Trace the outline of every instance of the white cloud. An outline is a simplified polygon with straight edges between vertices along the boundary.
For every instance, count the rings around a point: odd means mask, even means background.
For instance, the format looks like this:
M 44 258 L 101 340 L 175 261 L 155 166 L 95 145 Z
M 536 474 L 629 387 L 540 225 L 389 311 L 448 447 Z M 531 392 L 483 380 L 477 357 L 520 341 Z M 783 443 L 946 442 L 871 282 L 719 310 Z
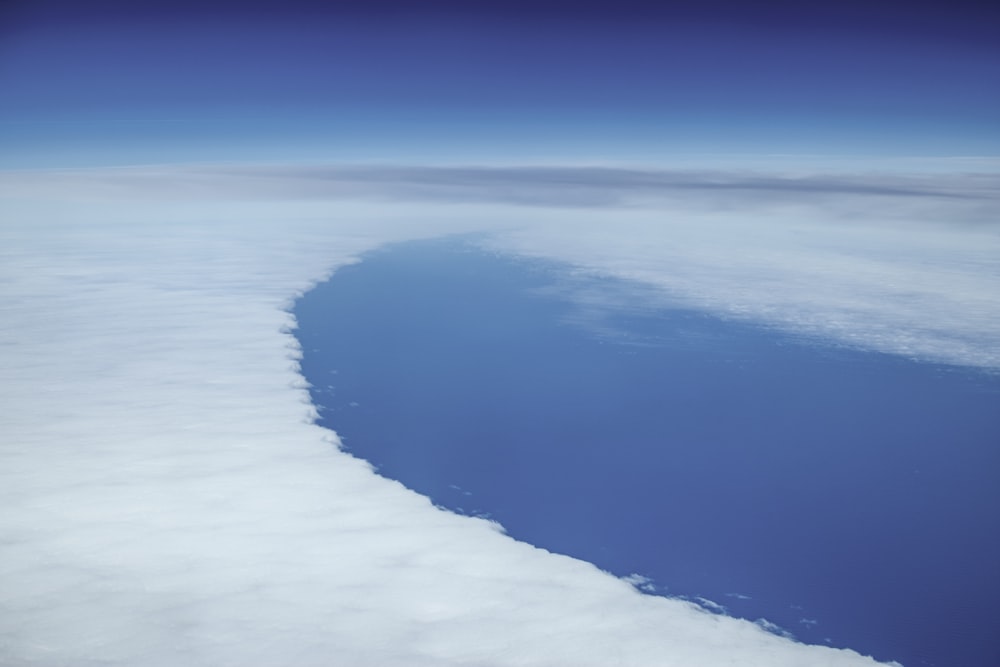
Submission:
M 643 575 L 636 573 L 631 574 L 620 578 L 635 587 L 637 589 L 649 593 L 656 593 L 656 586 L 652 579 Z
M 756 201 L 749 210 L 692 195 L 640 205 L 628 199 L 597 208 L 513 207 L 482 198 L 478 202 L 368 203 L 286 195 L 247 202 L 236 190 L 181 198 L 174 184 L 187 178 L 181 169 L 164 169 L 164 194 L 157 198 L 154 177 L 137 192 L 110 172 L 0 174 L 3 207 L 0 226 L 0 507 L 0 663 L 54 665 L 646 665 L 873 665 L 853 652 L 800 645 L 750 623 L 705 613 L 692 603 L 642 595 L 629 584 L 582 563 L 513 541 L 487 520 L 450 515 L 335 448 L 330 434 L 309 422 L 314 412 L 297 371 L 288 303 L 315 281 L 382 242 L 466 231 L 490 231 L 496 247 L 569 261 L 585 269 L 642 280 L 685 302 L 883 349 L 983 366 L 998 366 L 1000 273 L 991 199 L 898 194 L 824 194 L 819 208 L 802 194 Z
M 761 618 L 754 622 L 767 632 L 789 639 L 794 639 L 794 635 L 788 631 L 782 628 L 778 625 L 764 618 Z
M 406 234 L 428 234 L 424 227 L 492 231 L 492 246 L 519 254 L 562 260 L 594 274 L 618 276 L 652 286 L 674 301 L 835 341 L 916 358 L 996 369 L 1000 364 L 1000 175 L 986 173 L 860 174 L 850 175 L 736 172 L 586 168 L 285 166 L 146 167 L 42 172 L 8 172 L 0 181 L 0 193 L 44 196 L 52 188 L 90 199 L 140 202 L 151 197 L 189 203 L 191 216 L 232 215 L 234 201 L 255 202 L 253 216 L 325 215 L 331 201 L 351 202 L 356 215 L 377 201 L 401 222 L 411 216 Z M 374 238 L 378 233 L 364 227 L 350 233 Z
M 700 606 L 713 613 L 722 614 L 729 612 L 725 606 L 704 597 L 696 597 L 695 600 Z

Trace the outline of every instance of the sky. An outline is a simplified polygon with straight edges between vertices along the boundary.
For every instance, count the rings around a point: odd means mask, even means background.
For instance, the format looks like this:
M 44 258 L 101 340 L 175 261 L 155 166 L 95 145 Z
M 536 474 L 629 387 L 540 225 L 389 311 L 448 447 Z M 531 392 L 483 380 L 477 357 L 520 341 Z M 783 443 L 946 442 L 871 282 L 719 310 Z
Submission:
M 895 8 L 874 3 L 652 6 L 641 3 L 405 3 L 240 5 L 24 1 L 0 11 L 0 446 L 0 664 L 213 665 L 329 664 L 331 654 L 350 665 L 722 665 L 873 665 L 857 653 L 799 645 L 744 621 L 711 615 L 686 602 L 640 595 L 629 582 L 507 538 L 495 524 L 442 511 L 338 449 L 336 435 L 318 427 L 301 374 L 289 306 L 299 294 L 364 253 L 389 242 L 475 231 L 504 251 L 566 262 L 581 271 L 639 281 L 696 308 L 868 349 L 987 372 L 1000 368 L 1000 122 L 1000 58 L 996 11 L 960 5 Z
M 1 15 L 2 144 L 7 165 L 62 166 L 98 160 L 106 164 L 227 159 L 350 161 L 616 160 L 658 162 L 687 155 L 843 155 L 872 157 L 995 156 L 1000 148 L 996 119 L 1000 113 L 1000 50 L 995 41 L 996 12 L 957 5 L 944 9 L 909 3 L 905 10 L 876 3 L 838 3 L 834 6 L 781 3 L 750 9 L 742 3 L 460 3 L 421 3 L 419 11 L 402 2 L 288 4 L 86 3 L 15 2 Z

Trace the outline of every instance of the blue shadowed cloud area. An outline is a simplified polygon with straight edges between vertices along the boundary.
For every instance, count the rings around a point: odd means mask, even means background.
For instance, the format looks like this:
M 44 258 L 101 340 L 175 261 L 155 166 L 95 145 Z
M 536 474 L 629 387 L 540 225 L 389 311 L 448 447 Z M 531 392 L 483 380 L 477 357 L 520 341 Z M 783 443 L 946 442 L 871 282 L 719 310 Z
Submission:
M 371 665 L 381 667 L 472 665 L 856 667 L 878 664 L 990 667 L 1000 659 L 995 632 L 1000 517 L 997 404 L 1000 345 L 1000 20 L 990 7 L 782 3 L 505 2 L 227 3 L 24 0 L 0 6 L 0 665 Z

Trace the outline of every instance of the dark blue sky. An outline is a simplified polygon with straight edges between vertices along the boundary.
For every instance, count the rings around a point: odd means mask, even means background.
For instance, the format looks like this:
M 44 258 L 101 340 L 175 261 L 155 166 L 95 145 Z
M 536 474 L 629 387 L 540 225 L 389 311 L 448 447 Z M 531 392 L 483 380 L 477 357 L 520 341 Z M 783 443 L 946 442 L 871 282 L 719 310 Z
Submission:
M 23 2 L 0 14 L 0 143 L 14 162 L 78 161 L 90 151 L 105 161 L 242 158 L 420 160 L 448 156 L 466 159 L 527 156 L 668 157 L 673 153 L 849 153 L 867 155 L 996 155 L 1000 150 L 1000 63 L 997 13 L 954 5 L 942 10 L 910 6 L 900 14 L 868 3 L 817 9 L 787 3 L 747 9 L 743 3 L 653 6 L 643 3 L 419 3 L 366 2 L 364 8 L 296 3 L 203 6 L 183 3 L 77 3 Z

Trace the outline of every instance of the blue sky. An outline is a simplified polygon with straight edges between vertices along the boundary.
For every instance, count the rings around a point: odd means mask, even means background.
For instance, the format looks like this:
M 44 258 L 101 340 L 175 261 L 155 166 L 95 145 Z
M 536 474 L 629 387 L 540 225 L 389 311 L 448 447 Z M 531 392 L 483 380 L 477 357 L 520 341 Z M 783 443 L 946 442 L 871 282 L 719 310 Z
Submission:
M 0 51 L 0 137 L 8 166 L 248 159 L 345 161 L 632 160 L 667 162 L 681 154 L 846 154 L 858 156 L 996 156 L 1000 147 L 1000 48 L 995 41 L 996 13 L 957 5 L 947 10 L 909 7 L 902 13 L 865 3 L 815 9 L 785 3 L 747 10 L 741 2 L 658 8 L 639 3 L 422 3 L 418 12 L 405 3 L 366 3 L 365 9 L 306 4 L 213 6 L 209 11 L 194 4 L 97 3 L 84 9 L 63 3 L 25 2 L 0 15 L 4 28 Z

